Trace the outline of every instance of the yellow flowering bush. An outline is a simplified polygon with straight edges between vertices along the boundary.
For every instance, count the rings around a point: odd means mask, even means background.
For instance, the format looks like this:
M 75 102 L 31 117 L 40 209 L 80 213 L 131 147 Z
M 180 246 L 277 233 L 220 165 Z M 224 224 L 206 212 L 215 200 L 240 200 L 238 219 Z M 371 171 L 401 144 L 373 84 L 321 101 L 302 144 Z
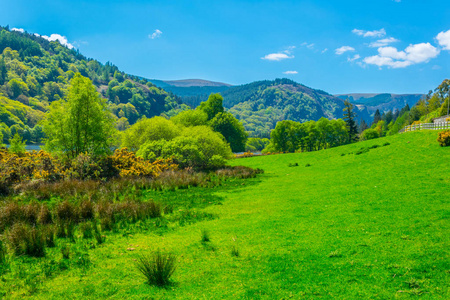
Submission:
M 153 162 L 150 162 L 140 157 L 137 157 L 134 152 L 130 151 L 126 148 L 120 148 L 122 149 L 117 149 L 111 157 L 113 166 L 120 171 L 119 175 L 122 177 L 134 177 L 138 176 L 151 177 L 156 177 L 164 171 L 167 170 L 175 170 L 178 166 L 174 164 L 172 158 L 164 159 L 158 159 Z
M 437 140 L 439 143 L 441 147 L 450 146 L 450 130 L 446 130 L 439 132 L 438 138 Z

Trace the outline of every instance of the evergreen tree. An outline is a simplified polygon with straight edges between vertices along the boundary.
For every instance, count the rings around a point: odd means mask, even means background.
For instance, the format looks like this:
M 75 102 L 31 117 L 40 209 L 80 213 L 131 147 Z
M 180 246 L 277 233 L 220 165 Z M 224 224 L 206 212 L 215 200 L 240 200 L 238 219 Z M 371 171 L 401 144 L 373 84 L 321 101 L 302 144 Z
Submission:
M 357 126 L 355 119 L 356 115 L 354 111 L 353 110 L 353 105 L 347 100 L 345 100 L 344 104 L 345 106 L 343 110 L 344 112 L 344 121 L 346 122 L 348 131 L 348 136 L 349 142 L 352 142 L 357 140 L 357 135 L 358 131 Z
M 359 127 L 358 131 L 360 134 L 364 131 L 369 128 L 369 127 L 365 121 L 365 120 L 362 119 L 359 125 Z
M 2 59 L 0 61 L 0 85 L 4 84 L 7 78 L 7 71 L 6 67 L 3 56 Z
M 374 115 L 374 119 L 372 125 L 375 124 L 376 124 L 382 119 L 381 116 L 380 111 L 377 109 Z

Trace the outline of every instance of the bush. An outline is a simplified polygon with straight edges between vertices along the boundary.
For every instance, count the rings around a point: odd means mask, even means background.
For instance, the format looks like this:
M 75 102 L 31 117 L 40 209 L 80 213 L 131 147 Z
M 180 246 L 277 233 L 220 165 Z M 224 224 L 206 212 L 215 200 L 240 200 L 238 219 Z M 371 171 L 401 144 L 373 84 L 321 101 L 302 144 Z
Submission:
M 158 251 L 151 255 L 142 255 L 137 258 L 136 266 L 139 271 L 146 277 L 148 284 L 160 286 L 164 286 L 168 284 L 171 277 L 176 269 L 176 258 L 171 254 L 165 254 L 158 250 Z
M 149 142 L 143 145 L 137 153 L 138 156 L 150 161 L 154 161 L 158 158 L 173 158 L 174 162 L 182 168 L 186 168 L 191 167 L 199 169 L 210 169 L 219 167 L 225 165 L 225 159 L 230 158 L 232 154 L 229 146 L 225 142 L 222 136 L 206 126 L 184 128 L 181 136 L 177 137 L 170 141 L 163 141 Z
M 375 129 L 373 129 L 369 128 L 362 132 L 360 138 L 361 141 L 375 139 L 375 138 L 379 138 L 380 136 L 379 132 Z
M 445 130 L 440 132 L 439 133 L 437 141 L 439 142 L 439 143 L 441 147 L 443 147 L 450 146 L 450 130 Z

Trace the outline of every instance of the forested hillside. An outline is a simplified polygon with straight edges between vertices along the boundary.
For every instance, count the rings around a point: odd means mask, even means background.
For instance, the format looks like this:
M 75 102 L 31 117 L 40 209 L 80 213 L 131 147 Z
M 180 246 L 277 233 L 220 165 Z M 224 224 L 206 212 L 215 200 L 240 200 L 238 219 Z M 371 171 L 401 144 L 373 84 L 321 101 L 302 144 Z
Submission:
M 150 117 L 163 114 L 172 115 L 182 106 L 180 98 L 157 87 L 149 81 L 120 71 L 117 67 L 110 63 L 103 64 L 96 60 L 87 58 L 74 49 L 70 49 L 62 45 L 57 41 L 50 41 L 36 34 L 23 33 L 15 31 L 10 31 L 8 27 L 0 27 L 0 129 L 3 135 L 4 143 L 17 132 L 29 142 L 39 142 L 43 137 L 43 132 L 40 123 L 51 103 L 60 99 L 66 95 L 69 81 L 77 72 L 86 77 L 90 78 L 103 98 L 107 99 L 109 108 L 117 119 L 117 129 L 124 130 L 143 116 Z
M 290 120 L 298 122 L 305 122 L 311 120 L 316 121 L 323 117 L 330 119 L 342 118 L 344 105 L 344 101 L 320 90 L 316 90 L 305 86 L 288 79 L 277 79 L 273 81 L 261 81 L 239 86 L 233 87 L 222 93 L 224 100 L 224 106 L 244 124 L 246 130 L 253 136 L 261 136 L 265 137 L 269 136 L 270 130 L 274 128 L 278 121 L 286 120 Z M 354 108 L 357 115 L 357 120 L 363 120 L 370 121 L 370 117 L 367 111 Z
M 352 103 L 356 105 L 361 108 L 366 108 L 368 112 L 372 115 L 378 110 L 381 112 L 385 112 L 399 110 L 407 105 L 412 108 L 424 95 L 422 94 L 392 94 L 388 93 L 374 94 L 357 93 L 355 94 L 345 94 L 335 95 L 335 96 L 344 100 L 347 99 Z

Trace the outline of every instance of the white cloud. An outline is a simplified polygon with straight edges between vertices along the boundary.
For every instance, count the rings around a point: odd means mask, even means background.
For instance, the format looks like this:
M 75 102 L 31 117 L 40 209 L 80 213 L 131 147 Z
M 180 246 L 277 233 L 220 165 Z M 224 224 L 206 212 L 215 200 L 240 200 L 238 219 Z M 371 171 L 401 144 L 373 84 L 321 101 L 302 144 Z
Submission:
M 280 61 L 286 59 L 294 58 L 294 55 L 292 55 L 293 50 L 297 47 L 294 46 L 290 46 L 285 50 L 277 53 L 273 53 L 266 55 L 260 59 L 267 60 L 276 61 Z
M 50 37 L 45 35 L 42 35 L 41 37 L 49 41 L 59 41 L 59 43 L 64 46 L 65 46 L 70 49 L 73 49 L 74 47 L 73 45 L 69 43 L 66 37 L 59 34 L 51 34 Z
M 326 48 L 320 52 L 322 53 L 322 54 L 328 51 L 328 48 Z
M 312 50 L 312 48 L 313 50 L 315 45 L 314 43 L 310 43 L 310 44 L 306 42 L 304 42 L 300 45 L 302 46 L 306 46 L 305 47 Z
M 410 45 L 403 51 L 399 51 L 394 47 L 380 47 L 378 50 L 378 55 L 367 57 L 363 59 L 366 64 L 371 64 L 379 66 L 379 67 L 386 66 L 394 68 L 403 68 L 415 64 L 428 62 L 430 59 L 434 58 L 439 54 L 439 50 L 435 47 L 428 43 L 422 43 L 418 44 Z
M 343 46 L 341 47 L 336 49 L 335 52 L 338 55 L 340 55 L 348 51 L 352 51 L 356 50 L 352 47 L 348 46 Z
M 149 38 L 152 39 L 158 38 L 162 35 L 162 31 L 161 31 L 158 29 L 156 29 L 153 33 L 149 35 Z
M 297 71 L 286 71 L 282 73 L 285 74 L 290 75 L 297 74 L 299 73 Z
M 20 28 L 11 28 L 11 31 L 15 31 L 19 32 L 24 33 L 24 29 Z
M 379 30 L 368 31 L 357 29 L 353 29 L 352 32 L 357 35 L 365 37 L 382 37 L 386 35 L 386 32 L 384 28 L 383 28 Z
M 440 32 L 436 37 L 437 40 L 440 46 L 442 46 L 444 50 L 450 50 L 450 30 L 449 30 L 445 32 L 444 31 Z
M 388 37 L 390 38 L 381 39 L 376 41 L 369 44 L 369 47 L 371 47 L 375 48 L 387 46 L 388 44 L 396 42 L 399 42 L 399 40 L 392 37 Z
M 362 57 L 358 54 L 356 54 L 352 57 L 348 57 L 347 61 L 350 62 L 352 62 L 359 59 L 360 58 Z
M 294 58 L 294 56 L 293 55 L 289 55 L 285 53 L 271 53 L 273 54 L 269 54 L 261 58 L 261 59 L 266 60 L 276 61 L 280 61 L 285 59 Z

